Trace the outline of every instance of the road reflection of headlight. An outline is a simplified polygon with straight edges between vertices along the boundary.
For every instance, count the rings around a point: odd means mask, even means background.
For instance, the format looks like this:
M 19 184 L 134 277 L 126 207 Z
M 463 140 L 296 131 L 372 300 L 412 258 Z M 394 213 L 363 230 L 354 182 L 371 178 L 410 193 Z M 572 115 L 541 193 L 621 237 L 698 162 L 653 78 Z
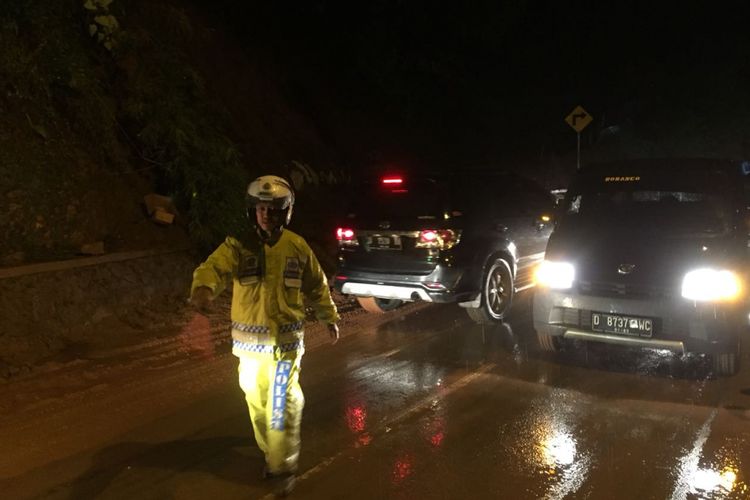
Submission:
M 589 455 L 580 451 L 576 440 L 562 415 L 554 415 L 541 420 L 535 430 L 537 437 L 534 446 L 534 459 L 535 463 L 547 477 L 548 483 L 544 498 L 552 500 L 567 498 L 580 489 L 586 480 L 591 464 L 591 459 Z M 559 411 L 552 409 L 553 414 Z
M 571 288 L 575 277 L 575 270 L 573 265 L 567 262 L 557 262 L 545 260 L 537 268 L 535 274 L 535 281 L 537 285 L 544 286 L 555 289 L 567 289 Z
M 550 436 L 544 438 L 540 444 L 542 449 L 544 460 L 547 466 L 554 467 L 569 465 L 573 463 L 576 457 L 577 449 L 576 444 L 572 437 L 566 433 L 553 432 Z
M 738 471 L 744 470 L 738 458 L 743 455 L 744 443 L 724 446 L 715 452 L 715 461 L 711 462 L 711 454 L 705 452 L 704 447 L 710 435 L 710 429 L 719 410 L 714 410 L 710 415 L 696 435 L 692 448 L 679 459 L 680 466 L 677 472 L 677 481 L 672 498 L 741 498 L 748 498 L 748 486 L 738 475 Z M 702 456 L 706 463 L 702 468 L 700 464 Z
M 684 276 L 682 284 L 682 296 L 690 300 L 701 301 L 730 301 L 736 299 L 740 295 L 741 289 L 741 284 L 739 279 L 733 272 L 726 270 L 718 270 L 703 268 L 690 271 Z
M 720 493 L 722 489 L 726 493 L 733 491 L 737 480 L 737 472 L 732 468 L 726 468 L 721 471 L 706 469 L 698 469 L 693 476 L 691 483 L 691 489 L 693 492 L 697 491 L 709 493 Z

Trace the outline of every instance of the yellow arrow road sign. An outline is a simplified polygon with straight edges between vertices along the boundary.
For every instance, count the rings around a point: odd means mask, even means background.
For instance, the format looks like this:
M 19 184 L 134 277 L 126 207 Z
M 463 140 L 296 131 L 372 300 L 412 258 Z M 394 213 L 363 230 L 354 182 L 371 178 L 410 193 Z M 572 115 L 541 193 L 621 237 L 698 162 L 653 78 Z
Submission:
M 577 106 L 564 120 L 574 129 L 578 132 L 581 132 L 594 118 L 580 106 Z

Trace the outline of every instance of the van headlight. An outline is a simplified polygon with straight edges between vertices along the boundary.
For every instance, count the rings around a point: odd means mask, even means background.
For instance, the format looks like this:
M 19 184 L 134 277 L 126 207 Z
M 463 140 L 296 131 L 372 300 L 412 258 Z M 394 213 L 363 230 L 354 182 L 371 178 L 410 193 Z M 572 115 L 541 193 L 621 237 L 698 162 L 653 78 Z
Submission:
M 575 276 L 575 270 L 573 264 L 566 262 L 560 262 L 544 260 L 537 269 L 535 275 L 535 281 L 537 285 L 544 286 L 555 289 L 568 289 L 572 287 Z
M 741 282 L 737 275 L 728 270 L 718 270 L 705 268 L 690 271 L 683 277 L 681 295 L 687 299 L 697 301 L 730 301 L 738 298 L 741 292 Z

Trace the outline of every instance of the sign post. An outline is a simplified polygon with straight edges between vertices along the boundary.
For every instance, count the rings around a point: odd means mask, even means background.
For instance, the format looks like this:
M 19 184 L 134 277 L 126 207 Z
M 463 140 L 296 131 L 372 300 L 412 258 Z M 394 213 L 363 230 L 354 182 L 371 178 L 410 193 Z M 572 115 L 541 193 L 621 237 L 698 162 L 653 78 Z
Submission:
M 564 119 L 577 133 L 577 170 L 580 170 L 580 133 L 593 119 L 593 117 L 579 105 Z

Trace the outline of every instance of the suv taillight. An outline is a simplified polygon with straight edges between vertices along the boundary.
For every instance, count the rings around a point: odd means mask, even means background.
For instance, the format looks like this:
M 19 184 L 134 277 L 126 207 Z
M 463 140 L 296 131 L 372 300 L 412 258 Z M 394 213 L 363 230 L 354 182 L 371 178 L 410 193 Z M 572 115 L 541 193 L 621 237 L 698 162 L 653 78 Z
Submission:
M 336 231 L 336 235 L 339 246 L 358 246 L 359 244 L 356 236 L 356 232 L 351 228 L 339 227 Z
M 416 248 L 425 248 L 450 249 L 458 243 L 460 238 L 460 232 L 448 229 L 433 230 L 429 229 L 420 231 L 419 236 L 415 245 Z

